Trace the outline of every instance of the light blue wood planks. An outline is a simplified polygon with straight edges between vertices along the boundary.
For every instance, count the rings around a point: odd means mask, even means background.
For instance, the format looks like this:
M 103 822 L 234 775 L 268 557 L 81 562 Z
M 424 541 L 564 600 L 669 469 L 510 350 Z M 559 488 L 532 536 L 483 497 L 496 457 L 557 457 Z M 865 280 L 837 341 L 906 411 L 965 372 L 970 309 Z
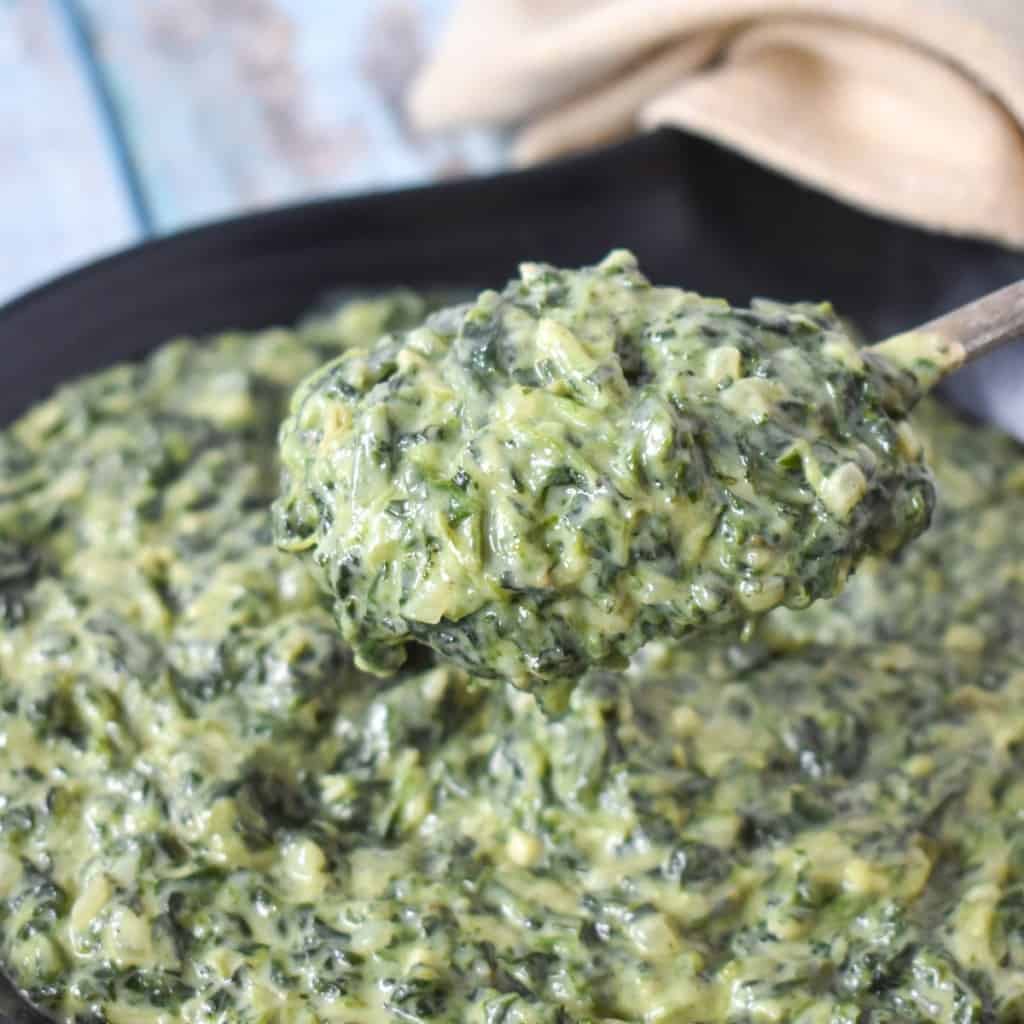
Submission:
M 125 160 L 134 173 L 138 203 L 160 231 L 241 210 L 320 195 L 402 185 L 501 167 L 506 156 L 503 141 L 495 134 L 467 132 L 445 139 L 417 138 L 402 114 L 402 101 L 412 75 L 447 17 L 452 0 L 0 0 L 0 301 L 48 275 L 137 238 L 139 221 L 125 174 Z M 113 115 L 125 146 L 118 153 L 90 69 L 109 87 Z M 77 11 L 87 42 L 69 29 L 68 11 Z
M 495 169 L 503 162 L 503 145 L 493 134 L 469 133 L 443 140 L 417 138 L 402 116 L 401 101 L 409 80 L 450 8 L 447 0 L 80 0 L 90 27 L 155 224 L 161 231 L 243 209 L 318 195 L 401 185 L 465 172 Z
M 98 113 L 66 23 L 58 7 L 49 0 L 0 0 L 0 302 L 58 271 L 133 240 L 137 227 L 109 148 L 103 121 Z

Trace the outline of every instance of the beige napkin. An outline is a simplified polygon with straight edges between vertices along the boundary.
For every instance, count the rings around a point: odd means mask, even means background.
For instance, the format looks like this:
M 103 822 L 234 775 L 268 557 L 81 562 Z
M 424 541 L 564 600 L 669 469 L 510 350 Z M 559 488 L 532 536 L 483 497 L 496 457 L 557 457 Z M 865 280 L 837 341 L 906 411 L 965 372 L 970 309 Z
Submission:
M 672 124 L 710 138 L 861 207 L 931 228 L 1024 245 L 1024 0 L 460 0 L 446 33 L 413 87 L 409 103 L 413 121 L 421 130 L 434 131 L 472 123 L 522 123 L 515 156 L 526 163 L 613 139 L 639 128 Z

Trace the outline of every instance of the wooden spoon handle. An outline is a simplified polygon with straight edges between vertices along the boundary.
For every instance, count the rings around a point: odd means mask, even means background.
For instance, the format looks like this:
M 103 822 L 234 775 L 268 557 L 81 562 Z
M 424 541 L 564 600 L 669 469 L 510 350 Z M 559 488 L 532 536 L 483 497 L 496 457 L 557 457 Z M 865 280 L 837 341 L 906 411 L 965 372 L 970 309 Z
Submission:
M 1006 343 L 1024 336 L 1024 281 L 1020 281 L 954 310 L 917 328 L 874 345 L 869 350 L 915 373 L 924 389 L 928 390 L 950 373 Z
M 1024 336 L 1024 281 L 1019 281 L 952 311 L 918 328 L 920 332 L 940 335 L 948 341 L 963 346 L 965 362 L 969 362 L 1008 342 Z

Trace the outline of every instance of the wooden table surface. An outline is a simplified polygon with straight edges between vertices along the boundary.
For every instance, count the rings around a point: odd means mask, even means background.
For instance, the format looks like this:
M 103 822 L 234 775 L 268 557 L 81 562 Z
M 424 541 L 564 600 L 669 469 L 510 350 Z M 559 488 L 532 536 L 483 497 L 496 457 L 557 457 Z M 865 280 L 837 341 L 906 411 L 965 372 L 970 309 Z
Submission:
M 442 139 L 417 137 L 403 115 L 401 97 L 448 13 L 452 0 L 0 0 L 0 302 L 64 269 L 144 237 L 242 210 L 319 195 L 389 187 L 497 168 L 503 163 L 503 140 L 488 132 L 469 132 Z

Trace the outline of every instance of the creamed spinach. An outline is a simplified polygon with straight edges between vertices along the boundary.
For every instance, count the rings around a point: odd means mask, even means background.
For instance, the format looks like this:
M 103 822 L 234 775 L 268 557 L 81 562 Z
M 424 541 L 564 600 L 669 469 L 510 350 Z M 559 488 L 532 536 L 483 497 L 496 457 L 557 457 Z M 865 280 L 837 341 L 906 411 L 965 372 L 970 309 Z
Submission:
M 490 292 L 364 349 L 352 348 L 318 371 L 298 389 L 280 439 L 285 478 L 276 518 L 278 544 L 306 555 L 333 602 L 344 635 L 362 668 L 387 673 L 402 663 L 409 641 L 422 642 L 476 674 L 546 690 L 553 704 L 588 666 L 620 666 L 647 641 L 754 619 L 780 604 L 799 609 L 839 591 L 853 567 L 866 552 L 892 553 L 927 526 L 934 494 L 905 415 L 917 392 L 915 376 L 858 351 L 830 307 L 760 302 L 744 310 L 676 288 L 653 288 L 627 252 L 617 251 L 596 266 L 575 271 L 528 263 L 502 293 Z
M 279 486 L 273 439 L 294 385 L 328 358 L 424 320 L 425 303 L 402 294 L 350 306 L 299 328 L 172 343 L 146 360 L 68 385 L 0 435 L 0 956 L 12 978 L 59 1021 L 89 1024 L 1001 1024 L 1024 1020 L 1024 467 L 1017 445 L 926 401 L 890 443 L 923 447 L 939 492 L 933 527 L 897 559 L 868 559 L 837 600 L 764 616 L 749 642 L 653 640 L 625 669 L 584 673 L 562 718 L 547 717 L 530 695 L 436 660 L 422 648 L 388 681 L 363 675 L 339 635 L 329 603 L 297 558 L 274 549 L 269 506 Z

